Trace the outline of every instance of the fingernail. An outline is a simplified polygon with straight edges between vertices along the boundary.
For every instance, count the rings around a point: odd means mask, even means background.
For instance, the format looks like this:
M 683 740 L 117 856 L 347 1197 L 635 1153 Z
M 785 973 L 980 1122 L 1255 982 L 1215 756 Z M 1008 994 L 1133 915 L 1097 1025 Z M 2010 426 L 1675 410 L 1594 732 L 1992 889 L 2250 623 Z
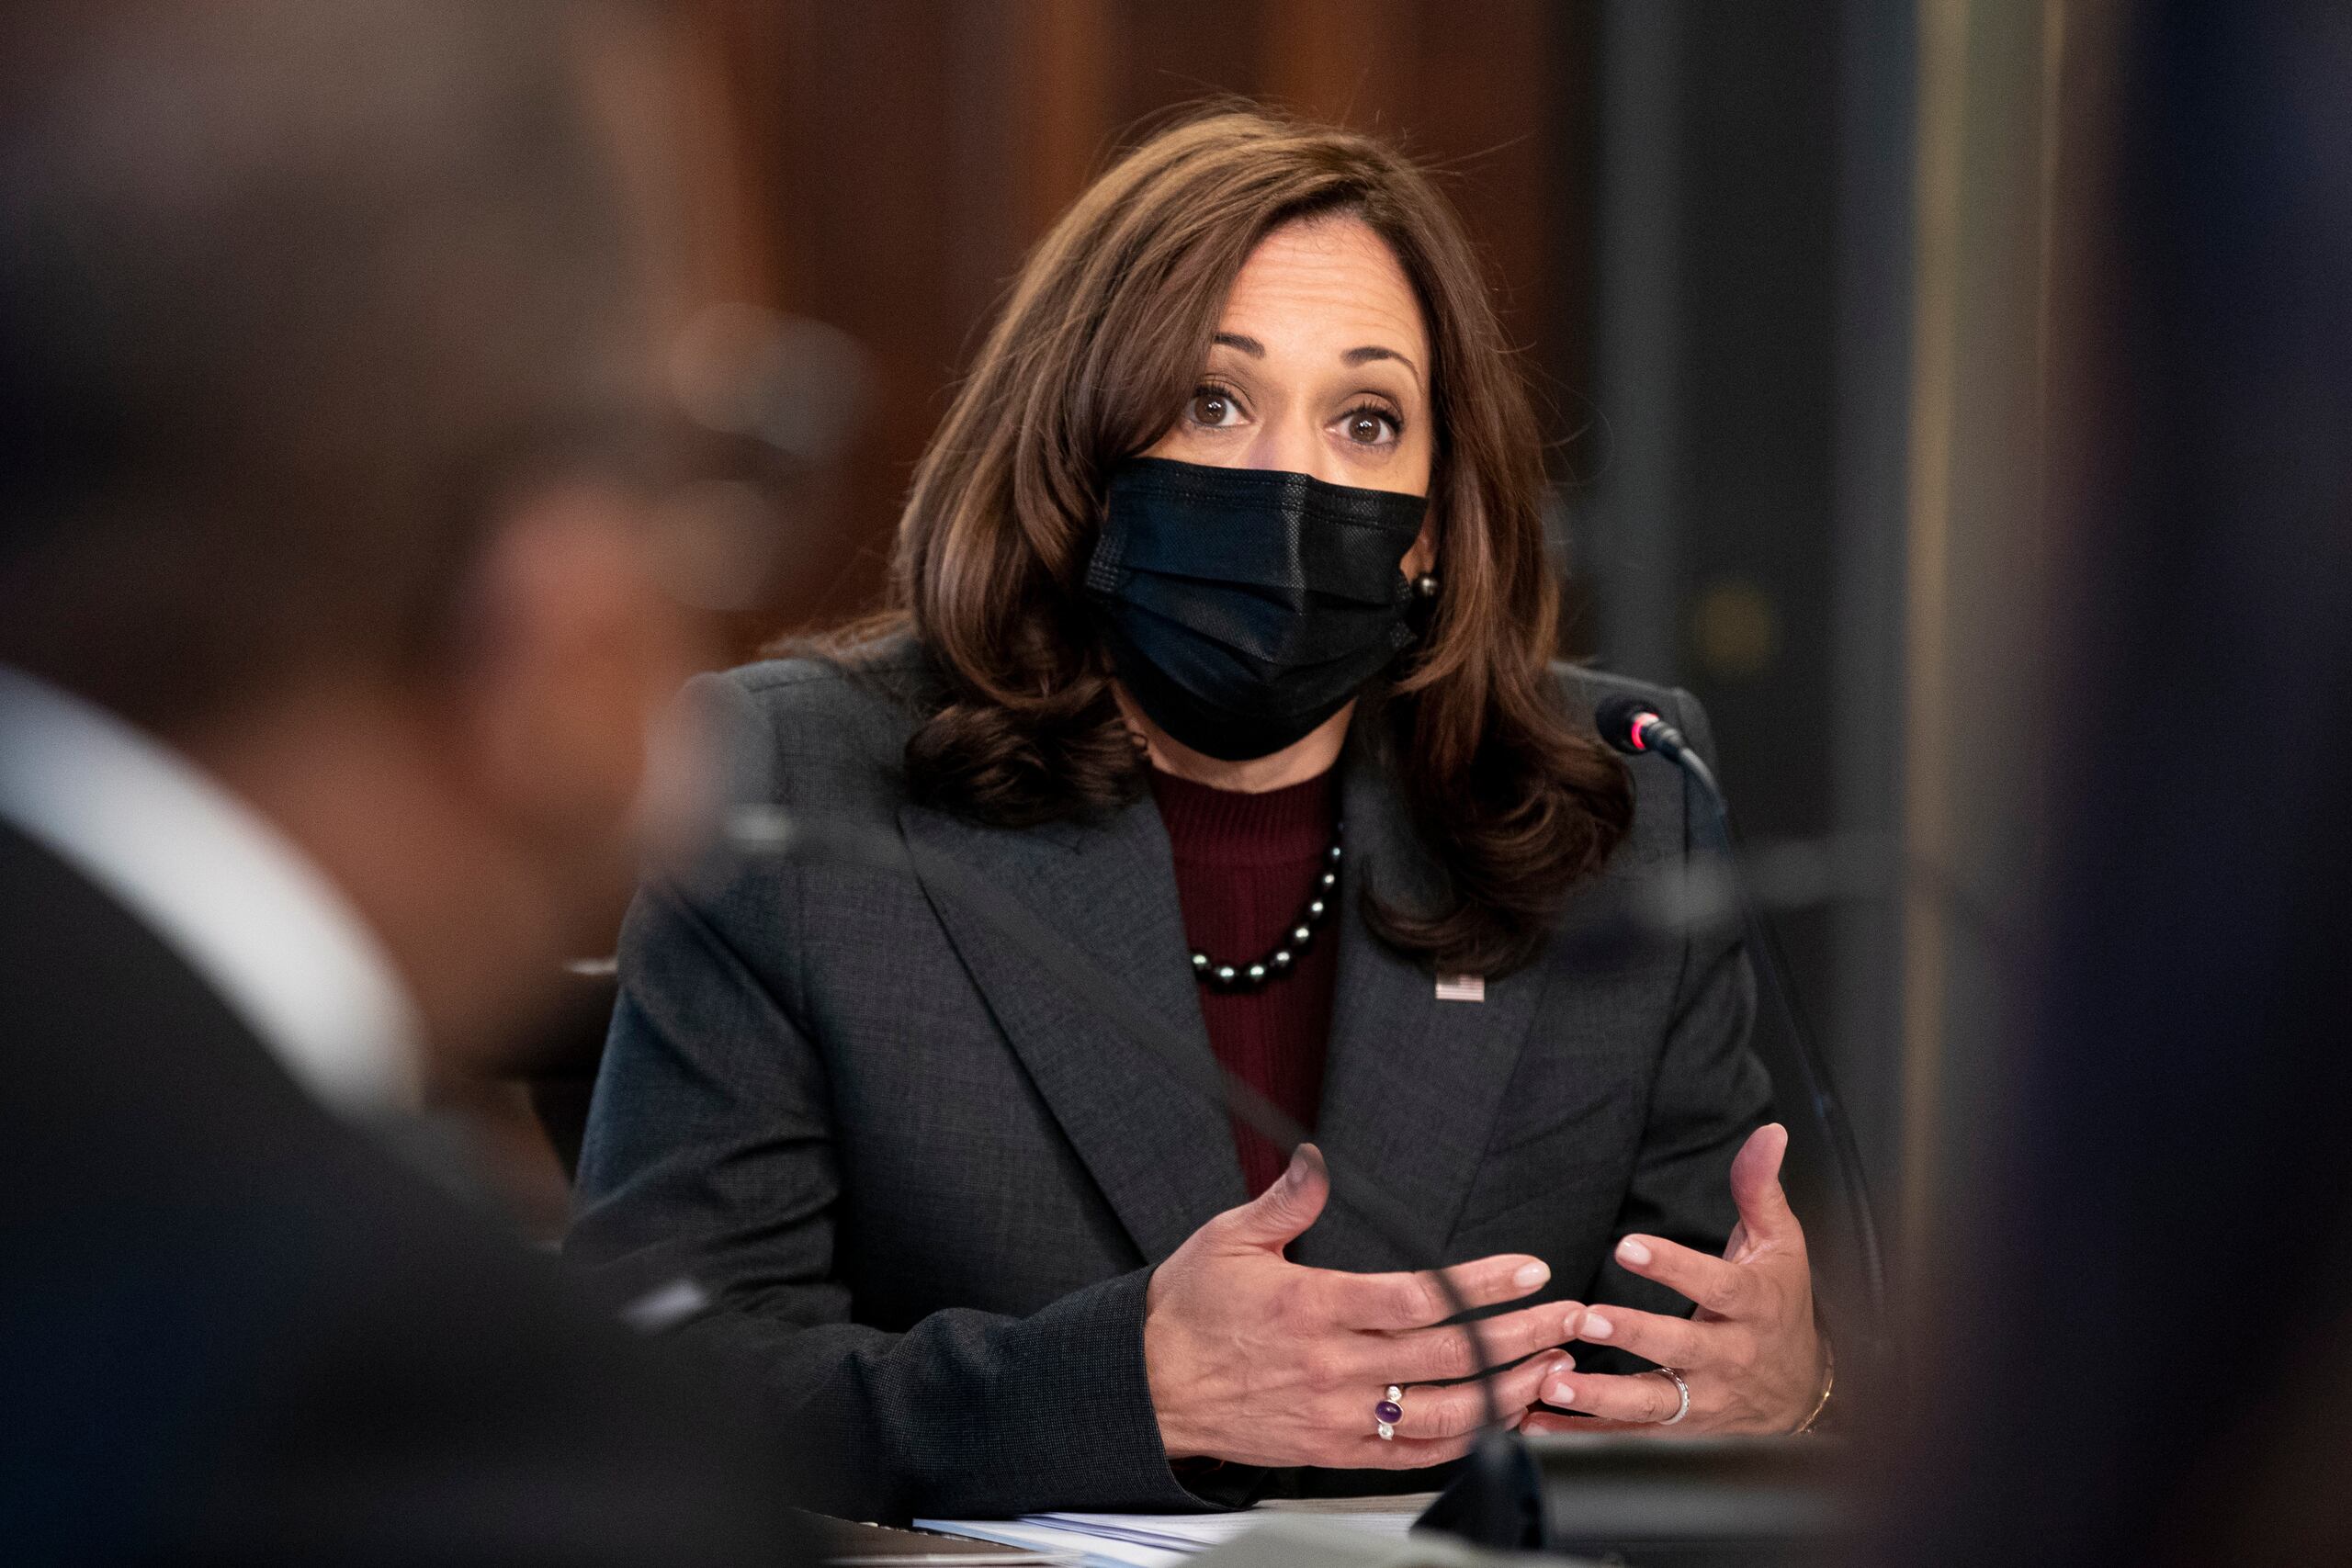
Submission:
M 1555 1382 L 1546 1387 L 1544 1396 L 1545 1403 L 1556 1405 L 1566 1406 L 1574 1404 L 1574 1392 L 1566 1382 Z
M 1613 1332 L 1613 1327 L 1606 1318 L 1589 1311 L 1585 1314 L 1579 1337 L 1589 1339 L 1607 1339 Z
M 1542 1285 L 1550 1278 L 1549 1267 L 1539 1259 L 1524 1265 L 1516 1271 L 1512 1278 L 1515 1285 L 1523 1289 L 1528 1289 Z
M 1285 1189 L 1294 1189 L 1303 1184 L 1305 1179 L 1306 1161 L 1303 1145 L 1295 1149 L 1282 1179 Z
M 1586 1309 L 1579 1305 L 1572 1307 L 1563 1320 L 1562 1332 L 1566 1337 L 1573 1338 L 1577 1336 Z
M 1650 1262 L 1652 1255 L 1647 1247 L 1633 1237 L 1627 1237 L 1621 1241 L 1617 1249 L 1620 1259 L 1626 1263 L 1635 1265 L 1645 1265 Z

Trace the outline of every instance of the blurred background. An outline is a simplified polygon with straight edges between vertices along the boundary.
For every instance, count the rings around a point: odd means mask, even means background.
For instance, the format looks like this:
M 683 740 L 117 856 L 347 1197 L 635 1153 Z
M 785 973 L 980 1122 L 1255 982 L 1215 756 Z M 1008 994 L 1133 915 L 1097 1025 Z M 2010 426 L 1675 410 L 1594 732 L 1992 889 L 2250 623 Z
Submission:
M 2069 77 L 2068 7 L 1890 5 L 1886 0 L 1199 0 L 1178 7 L 1136 0 L 669 0 L 641 10 L 616 83 L 673 141 L 690 182 L 650 193 L 690 299 L 678 333 L 680 390 L 769 447 L 775 482 L 709 487 L 706 536 L 724 545 L 701 593 L 729 660 L 875 606 L 908 474 L 1026 249 L 1094 175 L 1141 132 L 1219 95 L 1240 95 L 1388 136 L 1442 171 L 1472 231 L 1550 423 L 1555 549 L 1570 604 L 1563 654 L 1696 692 L 1712 716 L 1724 777 L 1750 841 L 1889 844 L 1922 870 L 1909 883 L 1787 916 L 1782 932 L 1848 1095 L 1896 1262 L 1977 1143 L 1947 1131 L 1998 1067 L 1996 931 L 2023 907 L 2035 783 L 2018 759 L 2045 571 L 2030 524 L 2042 325 L 2063 233 L 2061 121 L 2088 112 L 2097 84 Z M 535 1093 L 554 1152 L 514 1085 L 482 1086 L 477 1108 L 548 1231 L 560 1214 L 560 1168 L 596 1056 L 604 998 L 595 976 Z M 1826 1223 L 1835 1201 L 1824 1154 L 1792 1096 L 1799 1195 Z M 1785 1092 L 1795 1083 L 1787 1043 L 1767 1016 L 1763 1046 Z

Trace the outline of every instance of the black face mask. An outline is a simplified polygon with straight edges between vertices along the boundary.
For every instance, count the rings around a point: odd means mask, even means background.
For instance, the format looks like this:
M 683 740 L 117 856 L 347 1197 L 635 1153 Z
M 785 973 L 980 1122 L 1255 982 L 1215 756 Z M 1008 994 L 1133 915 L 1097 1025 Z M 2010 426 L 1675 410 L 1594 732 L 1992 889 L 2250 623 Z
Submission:
M 1427 503 L 1423 496 L 1333 485 L 1303 474 L 1135 458 L 1112 475 L 1105 522 L 1085 580 L 1119 678 L 1147 716 L 1184 747 L 1232 761 L 1266 756 L 1300 739 L 1337 712 L 1415 638 L 1405 618 L 1411 593 L 1399 564 L 1419 533 Z

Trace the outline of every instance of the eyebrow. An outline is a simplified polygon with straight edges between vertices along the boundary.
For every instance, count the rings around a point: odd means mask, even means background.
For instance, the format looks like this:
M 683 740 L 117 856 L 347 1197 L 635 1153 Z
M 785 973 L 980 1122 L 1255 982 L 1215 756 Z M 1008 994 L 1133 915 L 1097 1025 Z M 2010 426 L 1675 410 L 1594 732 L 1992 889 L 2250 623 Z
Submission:
M 1409 356 L 1382 345 L 1364 345 L 1347 350 L 1339 356 L 1342 364 L 1352 367 L 1380 360 L 1392 360 L 1404 364 L 1419 379 L 1420 373 L 1418 367 Z M 1232 348 L 1256 358 L 1264 358 L 1267 351 L 1260 341 L 1243 334 L 1218 332 L 1213 335 L 1213 344 Z
M 1387 347 L 1377 345 L 1365 345 L 1348 350 L 1340 355 L 1341 363 L 1352 367 L 1378 360 L 1394 360 L 1403 364 L 1419 379 L 1420 373 L 1418 367 L 1410 357 Z

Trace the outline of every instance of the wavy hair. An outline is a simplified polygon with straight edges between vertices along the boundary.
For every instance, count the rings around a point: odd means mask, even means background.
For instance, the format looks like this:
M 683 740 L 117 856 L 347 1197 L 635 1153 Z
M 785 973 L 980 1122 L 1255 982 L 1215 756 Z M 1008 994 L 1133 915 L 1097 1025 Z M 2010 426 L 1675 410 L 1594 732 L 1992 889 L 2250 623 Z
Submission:
M 1430 333 L 1437 452 L 1430 495 L 1442 592 L 1422 637 L 1358 708 L 1358 738 L 1396 777 L 1446 885 L 1434 908 L 1403 908 L 1365 889 L 1364 913 L 1381 941 L 1448 969 L 1498 975 L 1533 957 L 1571 886 L 1600 866 L 1631 823 L 1631 790 L 1621 761 L 1566 717 L 1547 664 L 1555 644 L 1559 595 L 1544 548 L 1540 510 L 1544 480 L 1539 427 L 1467 235 L 1428 175 L 1375 139 L 1249 110 L 1223 109 L 1160 130 L 1099 177 L 1035 248 L 915 474 L 897 538 L 890 618 L 913 629 L 944 682 L 905 750 L 909 786 L 918 800 L 1012 828 L 1102 812 L 1136 797 L 1144 780 L 1142 750 L 1114 705 L 1110 670 L 1080 590 L 1112 468 L 1165 434 L 1195 385 L 1231 283 L 1258 242 L 1285 222 L 1340 214 L 1362 220 L 1392 248 L 1417 292 Z

